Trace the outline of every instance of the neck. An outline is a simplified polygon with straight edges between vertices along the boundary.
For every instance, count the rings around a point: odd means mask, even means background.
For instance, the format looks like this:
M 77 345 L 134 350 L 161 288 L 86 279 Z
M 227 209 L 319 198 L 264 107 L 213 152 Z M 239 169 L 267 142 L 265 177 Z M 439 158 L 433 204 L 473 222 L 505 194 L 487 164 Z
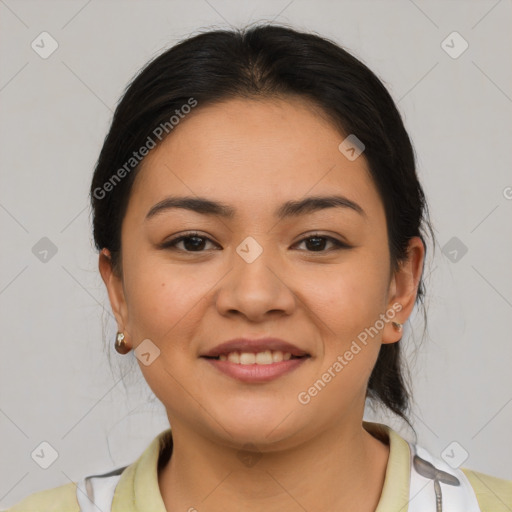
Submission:
M 346 425 L 322 433 L 291 449 L 262 453 L 256 452 L 244 452 L 248 457 L 243 457 L 240 451 L 212 441 L 176 421 L 172 421 L 173 449 L 171 458 L 161 470 L 158 477 L 161 494 L 167 511 L 172 512 L 179 510 L 205 510 L 212 512 L 244 510 L 248 512 L 265 510 L 269 512 L 288 510 L 350 510 L 354 512 L 374 512 L 378 504 L 383 487 L 389 453 L 389 446 L 375 438 L 364 429 L 362 424 Z

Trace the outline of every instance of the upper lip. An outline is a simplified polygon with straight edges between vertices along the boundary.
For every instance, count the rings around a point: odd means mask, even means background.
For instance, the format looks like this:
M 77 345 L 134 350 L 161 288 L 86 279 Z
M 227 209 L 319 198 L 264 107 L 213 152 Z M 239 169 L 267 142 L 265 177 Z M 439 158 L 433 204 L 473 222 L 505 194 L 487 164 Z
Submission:
M 267 350 L 274 351 L 281 351 L 285 353 L 289 352 L 292 355 L 300 357 L 301 356 L 310 355 L 305 351 L 292 344 L 281 339 L 268 337 L 259 339 L 239 338 L 231 339 L 216 346 L 201 355 L 203 357 L 217 357 L 222 354 L 228 355 L 231 352 L 248 352 L 253 353 L 262 352 Z

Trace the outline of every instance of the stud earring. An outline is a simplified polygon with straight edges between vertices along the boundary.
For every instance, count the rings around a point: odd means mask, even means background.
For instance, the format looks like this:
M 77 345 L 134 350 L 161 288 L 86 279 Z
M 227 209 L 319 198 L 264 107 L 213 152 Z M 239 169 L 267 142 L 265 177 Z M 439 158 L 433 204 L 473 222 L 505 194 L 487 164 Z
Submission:
M 399 331 L 401 331 L 402 330 L 403 324 L 398 322 L 392 321 L 392 325 Z
M 123 355 L 128 353 L 131 349 L 130 348 L 126 342 L 124 333 L 120 332 L 118 332 L 116 338 L 115 344 L 115 348 L 118 353 Z

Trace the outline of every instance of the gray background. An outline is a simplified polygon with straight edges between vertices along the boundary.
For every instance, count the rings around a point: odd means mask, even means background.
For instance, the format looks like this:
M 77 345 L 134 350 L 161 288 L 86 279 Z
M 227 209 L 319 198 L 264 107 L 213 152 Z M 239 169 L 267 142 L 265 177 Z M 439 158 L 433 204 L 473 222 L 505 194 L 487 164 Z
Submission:
M 512 312 L 512 242 L 511 231 L 512 187 L 510 139 L 512 130 L 511 1 L 312 1 L 296 0 L 241 2 L 230 0 L 202 0 L 154 2 L 102 1 L 30 1 L 0 0 L 0 48 L 1 156 L 0 221 L 2 240 L 0 275 L 1 354 L 0 361 L 0 507 L 6 508 L 30 493 L 74 481 L 88 474 L 133 462 L 156 434 L 168 426 L 163 406 L 153 397 L 131 355 L 123 358 L 113 351 L 115 325 L 99 273 L 91 236 L 87 194 L 92 171 L 118 98 L 135 72 L 154 55 L 199 29 L 274 20 L 330 37 L 355 54 L 381 77 L 397 103 L 416 148 L 420 176 L 427 194 L 439 244 L 426 269 L 429 315 L 429 333 L 421 344 L 422 322 L 418 313 L 405 331 L 416 397 L 412 418 L 421 444 L 438 456 L 455 440 L 454 456 L 470 455 L 461 466 L 512 480 L 512 396 L 510 319 Z M 30 455 L 45 440 L 59 455 L 49 469 L 42 469 Z M 45 30 L 58 42 L 58 49 L 44 60 L 30 45 Z M 442 42 L 455 30 L 470 44 L 467 50 L 455 59 L 443 49 Z M 367 418 L 387 421 L 410 439 L 410 432 L 380 412 L 368 411 Z M 451 38 L 446 43 L 459 53 L 462 41 Z M 58 251 L 44 253 L 46 236 Z

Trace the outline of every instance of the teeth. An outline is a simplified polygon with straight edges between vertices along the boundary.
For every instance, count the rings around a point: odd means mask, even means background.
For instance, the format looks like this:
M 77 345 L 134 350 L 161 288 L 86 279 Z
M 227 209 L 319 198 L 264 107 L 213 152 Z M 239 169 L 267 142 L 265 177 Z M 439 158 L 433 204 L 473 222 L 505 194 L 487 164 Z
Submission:
M 228 354 L 228 357 L 227 357 L 230 362 L 240 364 L 240 356 L 238 352 L 232 352 Z
M 269 350 L 255 354 L 255 362 L 258 364 L 263 365 L 268 364 L 272 364 L 273 362 L 272 352 Z
M 247 365 L 255 364 L 266 365 L 291 359 L 291 353 L 287 352 L 266 350 L 266 351 L 256 353 L 242 352 L 232 352 L 226 355 L 224 354 L 219 356 L 219 360 L 224 361 L 228 361 L 236 364 Z
M 256 362 L 256 355 L 253 353 L 246 353 L 244 352 L 240 354 L 240 364 L 245 365 L 251 364 L 255 364 Z

